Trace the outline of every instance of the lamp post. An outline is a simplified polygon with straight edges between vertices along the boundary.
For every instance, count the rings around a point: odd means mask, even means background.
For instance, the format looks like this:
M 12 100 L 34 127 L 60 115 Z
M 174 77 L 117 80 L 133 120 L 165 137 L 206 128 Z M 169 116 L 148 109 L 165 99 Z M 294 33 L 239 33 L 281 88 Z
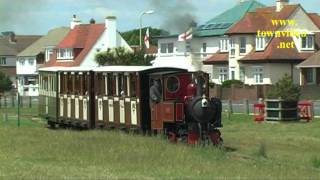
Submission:
M 139 46 L 141 50 L 142 48 L 142 16 L 146 14 L 152 14 L 155 12 L 152 10 L 148 10 L 150 11 L 145 11 L 140 14 L 140 31 L 139 42 Z

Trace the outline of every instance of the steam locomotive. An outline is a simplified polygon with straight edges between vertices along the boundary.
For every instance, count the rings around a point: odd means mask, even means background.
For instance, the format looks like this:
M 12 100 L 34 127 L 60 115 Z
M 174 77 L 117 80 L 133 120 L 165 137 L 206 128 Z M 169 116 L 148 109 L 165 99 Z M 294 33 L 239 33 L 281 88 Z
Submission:
M 167 136 L 170 141 L 185 141 L 191 144 L 202 142 L 211 142 L 214 144 L 220 144 L 222 140 L 220 131 L 218 129 L 222 127 L 221 120 L 221 101 L 216 98 L 209 98 L 208 79 L 208 74 L 201 72 L 189 72 L 184 69 L 164 67 L 136 66 L 106 66 L 102 67 L 91 68 L 71 67 L 50 67 L 39 69 L 39 91 L 40 95 L 39 108 L 40 115 L 47 120 L 49 127 L 74 127 L 91 129 L 94 128 L 111 128 L 131 130 L 137 130 L 147 133 L 162 133 Z

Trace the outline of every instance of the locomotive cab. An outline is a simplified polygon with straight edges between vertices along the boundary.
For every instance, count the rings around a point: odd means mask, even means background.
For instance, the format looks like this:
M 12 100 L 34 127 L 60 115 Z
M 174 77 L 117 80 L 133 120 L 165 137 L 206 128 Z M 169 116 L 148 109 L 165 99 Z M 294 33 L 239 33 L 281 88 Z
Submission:
M 189 72 L 175 73 L 163 74 L 161 77 L 157 76 L 150 76 L 150 97 L 151 119 L 151 130 L 163 130 L 169 139 L 176 141 L 178 139 L 187 140 L 190 134 L 196 134 L 196 140 L 203 139 L 204 136 L 210 137 L 210 133 L 218 131 L 217 128 L 221 127 L 221 102 L 217 99 L 209 99 L 208 82 L 208 78 L 207 74 L 199 72 L 196 73 Z M 220 133 L 218 138 L 220 139 Z

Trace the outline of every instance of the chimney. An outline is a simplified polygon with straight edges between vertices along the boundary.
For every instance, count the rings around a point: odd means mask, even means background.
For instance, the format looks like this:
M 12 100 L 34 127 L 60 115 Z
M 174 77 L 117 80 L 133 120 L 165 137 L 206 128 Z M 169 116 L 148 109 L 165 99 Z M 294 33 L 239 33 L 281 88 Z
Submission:
M 285 5 L 288 5 L 289 1 L 290 0 L 276 0 L 276 12 L 280 12 Z
M 77 19 L 76 15 L 73 15 L 72 19 L 70 23 L 70 29 L 74 29 L 75 26 L 81 24 L 81 21 Z
M 117 30 L 116 17 L 114 16 L 108 16 L 107 18 L 106 16 L 105 22 L 105 26 L 107 34 L 107 38 L 108 48 L 115 48 L 117 45 Z

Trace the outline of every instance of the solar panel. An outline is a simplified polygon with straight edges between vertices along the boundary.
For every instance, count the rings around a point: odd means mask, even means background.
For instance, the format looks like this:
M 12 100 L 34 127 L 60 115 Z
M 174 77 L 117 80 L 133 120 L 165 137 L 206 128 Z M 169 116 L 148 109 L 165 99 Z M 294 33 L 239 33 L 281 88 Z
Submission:
M 221 29 L 225 29 L 231 26 L 233 24 L 231 23 L 213 23 L 215 24 L 211 24 L 203 25 L 199 26 L 199 29 L 204 30 L 208 30 Z

